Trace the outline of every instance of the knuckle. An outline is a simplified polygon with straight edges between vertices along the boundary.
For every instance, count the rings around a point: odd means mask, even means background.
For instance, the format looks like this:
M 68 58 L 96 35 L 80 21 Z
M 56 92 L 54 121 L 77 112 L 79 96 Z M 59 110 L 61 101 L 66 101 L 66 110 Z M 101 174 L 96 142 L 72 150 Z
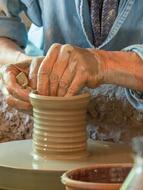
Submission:
M 61 44 L 57 43 L 53 43 L 55 44 L 52 44 L 48 52 L 52 53 L 50 52 L 57 48 L 61 46 Z
M 50 71 L 44 71 L 42 70 L 40 71 L 34 76 L 37 77 L 40 79 L 43 79 L 43 77 L 47 76 L 47 79 L 49 79 Z M 42 80 L 42 82 L 43 82 L 43 81 Z
M 50 83 L 57 83 L 59 80 L 59 76 L 57 74 L 53 73 L 50 75 Z
M 63 44 L 61 51 L 63 52 L 67 51 L 65 52 L 69 52 L 73 51 L 74 47 L 73 46 L 69 44 L 65 44 L 64 46 Z
M 57 91 L 55 87 L 51 87 L 50 91 L 50 95 L 56 95 Z
M 69 85 L 69 83 L 64 81 L 65 80 L 60 80 L 59 85 L 60 88 L 67 89 Z
M 46 56 L 42 62 L 43 64 L 47 64 L 49 59 L 53 59 L 57 53 L 57 50 L 59 52 L 61 45 L 62 44 L 56 44 L 58 43 L 51 45 L 51 46 L 47 52 Z
M 51 45 L 51 48 L 57 48 L 55 47 L 62 45 L 59 43 L 55 43 Z

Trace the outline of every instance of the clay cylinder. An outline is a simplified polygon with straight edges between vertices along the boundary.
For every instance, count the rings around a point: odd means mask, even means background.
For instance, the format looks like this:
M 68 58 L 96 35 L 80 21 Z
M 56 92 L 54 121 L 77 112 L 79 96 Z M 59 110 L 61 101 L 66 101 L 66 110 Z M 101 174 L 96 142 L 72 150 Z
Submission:
M 30 100 L 33 107 L 34 126 L 33 133 L 33 154 L 42 157 L 49 159 L 79 159 L 84 157 L 87 155 L 86 144 L 86 111 L 90 98 L 90 94 L 84 94 L 71 97 L 57 97 L 43 96 L 32 93 L 30 95 Z

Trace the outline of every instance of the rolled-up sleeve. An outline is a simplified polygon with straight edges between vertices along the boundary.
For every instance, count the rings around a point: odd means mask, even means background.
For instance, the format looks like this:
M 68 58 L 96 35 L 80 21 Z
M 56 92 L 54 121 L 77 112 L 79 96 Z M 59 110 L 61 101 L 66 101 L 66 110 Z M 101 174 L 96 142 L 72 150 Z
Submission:
M 135 108 L 140 111 L 143 111 L 143 92 L 140 92 L 135 90 L 129 89 L 125 89 L 125 92 L 128 100 L 134 108 Z M 124 49 L 122 50 L 124 51 L 133 51 L 137 53 L 143 61 L 143 45 L 133 45 L 128 47 Z
M 19 14 L 24 8 L 23 4 L 18 0 L 0 0 L 0 37 L 6 37 L 11 39 L 15 41 L 19 46 L 24 47 L 26 46 L 27 40 L 27 34 L 25 26 L 21 21 Z

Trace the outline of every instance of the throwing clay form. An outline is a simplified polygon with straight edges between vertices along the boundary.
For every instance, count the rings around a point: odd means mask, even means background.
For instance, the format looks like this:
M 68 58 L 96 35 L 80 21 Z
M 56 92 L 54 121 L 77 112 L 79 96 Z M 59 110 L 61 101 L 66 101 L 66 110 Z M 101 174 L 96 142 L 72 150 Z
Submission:
M 30 100 L 33 106 L 34 125 L 33 136 L 33 152 L 35 157 L 39 156 L 47 159 L 63 159 L 61 160 L 79 159 L 87 156 L 87 152 L 86 147 L 87 146 L 86 139 L 86 111 L 90 98 L 90 94 L 85 94 L 69 97 L 56 97 L 44 96 L 38 95 L 34 93 L 30 93 Z

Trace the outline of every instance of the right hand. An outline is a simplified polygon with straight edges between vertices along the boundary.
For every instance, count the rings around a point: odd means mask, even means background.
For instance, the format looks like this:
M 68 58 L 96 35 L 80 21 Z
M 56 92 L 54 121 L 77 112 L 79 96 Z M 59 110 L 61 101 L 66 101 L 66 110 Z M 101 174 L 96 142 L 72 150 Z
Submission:
M 8 105 L 17 109 L 23 111 L 29 112 L 32 108 L 32 107 L 29 100 L 29 94 L 32 89 L 36 89 L 37 83 L 37 75 L 39 67 L 43 59 L 43 57 L 36 57 L 31 59 L 31 58 L 16 64 L 9 64 L 3 65 L 0 69 L 1 80 L 0 81 L 0 87 Z M 17 75 L 22 72 L 27 77 L 28 81 L 28 85 L 24 88 L 18 83 L 17 79 Z
M 91 88 L 95 88 L 101 84 L 103 83 L 104 76 L 106 71 L 106 66 L 104 61 L 102 61 L 102 56 L 98 55 L 101 54 L 101 50 L 98 50 L 94 48 L 82 48 L 68 44 L 63 45 L 59 44 L 53 44 L 48 51 L 46 56 L 41 65 L 38 72 L 37 89 L 38 94 L 48 96 L 72 96 L 78 94 L 78 93 L 82 88 L 86 87 Z M 106 54 L 105 50 L 103 54 Z

